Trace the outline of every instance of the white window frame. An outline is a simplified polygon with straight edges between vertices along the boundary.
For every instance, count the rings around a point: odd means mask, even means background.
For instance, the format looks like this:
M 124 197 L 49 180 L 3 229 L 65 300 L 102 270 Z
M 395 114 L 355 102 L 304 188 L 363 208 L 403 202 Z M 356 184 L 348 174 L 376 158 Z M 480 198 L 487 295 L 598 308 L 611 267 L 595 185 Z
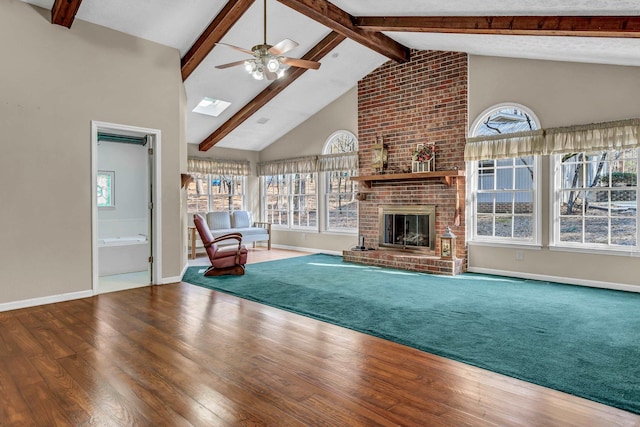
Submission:
M 637 213 L 637 209 L 639 204 L 640 186 L 636 182 L 636 241 L 635 245 L 623 245 L 607 243 L 590 243 L 561 241 L 561 218 L 562 194 L 563 190 L 562 185 L 562 154 L 551 155 L 551 168 L 552 172 L 550 188 L 550 216 L 553 220 L 550 230 L 550 248 L 555 249 L 566 250 L 578 252 L 607 254 L 640 254 L 640 224 Z M 640 170 L 640 147 L 636 151 L 636 157 L 639 167 L 638 173 Z M 615 187 L 599 187 L 605 190 L 611 189 Z M 584 228 L 581 233 L 584 240 Z M 611 234 L 610 225 L 607 233 Z M 593 191 L 597 191 L 598 187 L 594 187 Z M 592 154 L 589 152 L 584 152 L 586 154 Z
M 308 173 L 313 176 L 316 181 L 315 189 L 315 193 L 309 193 L 301 196 L 304 197 L 315 197 L 316 203 L 315 207 L 316 213 L 316 224 L 308 226 L 300 226 L 296 224 L 293 224 L 294 212 L 292 208 L 294 204 L 294 197 L 300 197 L 301 195 L 293 192 L 293 178 L 296 173 L 289 174 L 285 174 L 287 193 L 279 197 L 285 197 L 287 201 L 287 208 L 286 212 L 287 218 L 287 225 L 272 223 L 272 228 L 287 230 L 318 230 L 319 224 L 319 199 L 318 190 L 319 192 L 318 173 Z M 267 185 L 266 181 L 269 176 L 261 176 L 261 191 L 262 195 L 261 199 L 263 202 L 262 210 L 263 218 L 267 221 L 269 220 L 268 203 Z
M 338 196 L 352 194 L 354 199 L 357 192 L 357 182 L 352 182 L 352 192 L 340 193 L 341 192 L 329 193 L 331 174 L 333 172 L 323 172 L 322 183 L 323 185 L 322 190 L 323 194 L 322 203 L 323 203 L 322 210 L 324 219 L 323 224 L 323 229 L 328 232 L 353 235 L 357 235 L 359 223 L 358 207 L 359 203 L 356 199 L 356 223 L 355 227 L 332 227 L 330 223 L 330 213 L 329 209 L 330 205 L 329 198 Z M 332 133 L 325 142 L 322 152 L 324 154 L 335 154 L 332 150 L 332 146 L 337 138 L 342 135 L 346 135 L 352 139 L 355 143 L 355 150 L 357 153 L 358 139 L 352 132 L 345 130 L 339 130 Z M 351 171 L 341 171 L 348 173 Z
M 542 236 L 541 227 L 542 221 L 541 184 L 541 156 L 535 155 L 533 160 L 532 206 L 533 211 L 532 220 L 532 236 L 528 238 L 492 236 L 478 235 L 477 230 L 478 187 L 480 176 L 479 164 L 483 161 L 468 161 L 466 167 L 467 179 L 467 216 L 470 220 L 467 227 L 467 240 L 470 245 L 477 244 L 493 246 L 530 246 L 541 247 Z M 541 129 L 541 124 L 535 113 L 525 106 L 511 102 L 498 104 L 486 109 L 475 119 L 470 128 L 469 137 L 475 137 L 484 120 L 492 114 L 500 110 L 512 108 L 517 109 L 527 114 L 536 125 L 537 129 Z M 517 191 L 512 188 L 503 190 L 509 192 Z M 515 176 L 512 186 L 515 187 Z M 494 189 L 497 182 L 494 178 Z M 513 212 L 512 218 L 516 217 Z
M 206 193 L 207 199 L 207 212 L 210 212 L 214 210 L 214 199 L 219 198 L 228 198 L 236 196 L 241 196 L 241 207 L 238 209 L 231 209 L 227 211 L 231 212 L 234 210 L 246 210 L 246 176 L 230 176 L 235 180 L 240 180 L 242 192 L 240 194 L 224 195 L 225 196 L 213 194 L 211 183 L 214 177 L 221 179 L 225 176 L 221 175 L 215 174 L 201 174 L 207 182 L 207 189 Z M 188 202 L 189 204 L 189 192 L 187 195 L 187 209 L 189 215 L 197 212 L 189 211 Z M 196 185 L 195 181 L 188 186 Z

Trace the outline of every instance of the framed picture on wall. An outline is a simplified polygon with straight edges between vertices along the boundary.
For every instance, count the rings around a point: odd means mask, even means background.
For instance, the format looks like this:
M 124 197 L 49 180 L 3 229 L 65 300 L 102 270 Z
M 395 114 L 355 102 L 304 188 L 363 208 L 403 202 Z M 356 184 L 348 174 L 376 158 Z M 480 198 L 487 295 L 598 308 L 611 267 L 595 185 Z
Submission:
M 115 171 L 98 171 L 97 176 L 97 207 L 115 207 Z

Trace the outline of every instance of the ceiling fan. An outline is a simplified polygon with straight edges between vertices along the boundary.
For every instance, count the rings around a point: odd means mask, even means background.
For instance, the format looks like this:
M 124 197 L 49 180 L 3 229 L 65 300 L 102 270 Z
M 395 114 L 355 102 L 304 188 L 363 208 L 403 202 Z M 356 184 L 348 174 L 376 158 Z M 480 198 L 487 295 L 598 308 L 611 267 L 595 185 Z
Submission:
M 318 69 L 321 65 L 319 62 L 282 56 L 285 53 L 300 45 L 296 42 L 287 38 L 274 45 L 270 45 L 266 43 L 267 27 L 267 15 L 266 6 L 267 0 L 264 0 L 264 31 L 263 44 L 254 45 L 250 50 L 224 43 L 215 43 L 218 45 L 226 46 L 239 51 L 253 56 L 253 58 L 229 63 L 216 66 L 217 69 L 224 69 L 240 65 L 244 65 L 246 71 L 257 80 L 262 80 L 266 77 L 269 80 L 274 80 L 283 76 L 286 70 L 291 66 L 309 69 Z

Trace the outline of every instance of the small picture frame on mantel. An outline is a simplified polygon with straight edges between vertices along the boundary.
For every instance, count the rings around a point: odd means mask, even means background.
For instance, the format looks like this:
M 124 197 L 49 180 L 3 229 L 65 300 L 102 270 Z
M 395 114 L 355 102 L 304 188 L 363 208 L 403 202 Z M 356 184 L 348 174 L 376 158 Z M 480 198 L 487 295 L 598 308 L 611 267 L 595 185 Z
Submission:
M 418 144 L 415 150 L 412 155 L 411 170 L 413 173 L 420 172 L 430 172 L 435 171 L 435 157 L 436 147 L 434 143 L 428 144 Z

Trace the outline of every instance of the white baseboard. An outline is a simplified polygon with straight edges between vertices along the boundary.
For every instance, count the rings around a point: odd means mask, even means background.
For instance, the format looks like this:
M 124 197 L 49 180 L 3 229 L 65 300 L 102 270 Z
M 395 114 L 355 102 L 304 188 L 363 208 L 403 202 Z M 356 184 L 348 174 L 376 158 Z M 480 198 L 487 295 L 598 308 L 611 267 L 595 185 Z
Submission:
M 94 295 L 93 290 L 88 290 L 86 291 L 82 291 L 55 295 L 24 300 L 0 304 L 0 312 L 48 304 L 84 298 L 90 297 Z
M 626 291 L 640 293 L 640 286 L 610 282 L 597 281 L 565 277 L 537 274 L 517 272 L 503 270 L 499 270 L 483 268 L 473 268 L 469 267 L 466 271 L 477 273 L 504 276 L 527 279 L 554 282 L 566 284 L 590 287 Z
M 332 255 L 337 255 L 342 256 L 342 251 L 335 251 L 313 248 L 298 247 L 292 246 L 280 245 L 272 244 L 272 248 L 301 251 L 313 253 L 320 253 Z
M 163 278 L 161 280 L 158 284 L 161 285 L 176 283 L 181 282 L 184 275 L 188 266 L 188 262 L 183 268 L 183 269 L 180 275 L 178 276 Z

